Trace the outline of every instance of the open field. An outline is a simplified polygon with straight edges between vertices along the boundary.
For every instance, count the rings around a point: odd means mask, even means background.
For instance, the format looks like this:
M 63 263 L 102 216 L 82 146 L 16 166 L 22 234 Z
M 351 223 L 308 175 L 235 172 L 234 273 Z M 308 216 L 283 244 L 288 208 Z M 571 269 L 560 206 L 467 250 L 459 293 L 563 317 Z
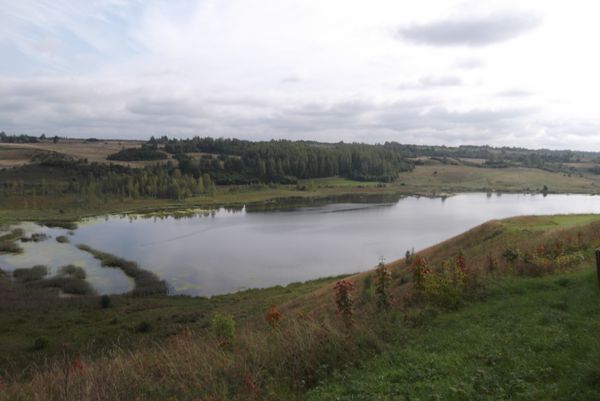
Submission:
M 352 329 L 345 327 L 334 303 L 333 278 L 211 298 L 167 297 L 112 297 L 112 306 L 102 309 L 96 297 L 57 299 L 46 293 L 23 292 L 0 279 L 1 326 L 9 329 L 0 334 L 4 386 L 0 399 L 123 400 L 199 399 L 208 400 L 349 399 L 414 399 L 437 393 L 441 399 L 567 399 L 586 400 L 599 398 L 597 362 L 600 352 L 594 333 L 600 329 L 600 295 L 592 268 L 594 247 L 600 246 L 600 215 L 570 215 L 564 216 L 524 217 L 489 222 L 416 254 L 437 266 L 461 252 L 477 285 L 453 308 L 419 297 L 412 274 L 403 259 L 387 265 L 393 274 L 388 289 L 392 302 L 388 312 L 376 312 L 372 284 L 366 284 L 373 271 L 346 278 L 355 285 Z M 508 248 L 521 255 L 573 261 L 566 265 L 550 265 L 542 271 L 530 270 L 524 256 L 518 256 L 518 264 L 503 260 Z M 213 320 L 216 312 L 233 318 L 237 327 L 224 345 Z M 270 305 L 277 305 L 282 319 L 275 330 L 265 321 Z M 23 372 L 22 367 L 50 358 L 47 363 Z M 545 254 L 561 248 L 561 259 Z M 494 271 L 488 269 L 489 258 L 496 260 Z
M 530 168 L 517 168 L 513 167 L 493 169 L 458 165 L 427 165 L 425 166 L 417 166 L 413 172 L 400 173 L 396 183 L 408 190 L 438 192 L 468 192 L 479 191 L 484 192 L 488 191 L 511 192 L 542 192 L 545 185 L 549 193 L 600 193 L 600 176 L 592 174 L 571 174 L 552 172 Z
M 53 140 L 44 140 L 37 143 L 0 143 L 0 168 L 5 167 L 11 167 L 23 165 L 28 163 L 33 155 L 37 153 L 48 152 L 55 152 L 65 154 L 77 159 L 86 159 L 91 163 L 108 163 L 138 167 L 142 167 L 148 165 L 156 164 L 156 161 L 150 162 L 144 162 L 138 161 L 132 162 L 108 161 L 107 156 L 118 152 L 124 148 L 132 148 L 141 146 L 144 142 L 143 141 L 123 140 L 107 140 L 89 141 L 81 139 L 60 139 L 58 143 L 53 143 Z

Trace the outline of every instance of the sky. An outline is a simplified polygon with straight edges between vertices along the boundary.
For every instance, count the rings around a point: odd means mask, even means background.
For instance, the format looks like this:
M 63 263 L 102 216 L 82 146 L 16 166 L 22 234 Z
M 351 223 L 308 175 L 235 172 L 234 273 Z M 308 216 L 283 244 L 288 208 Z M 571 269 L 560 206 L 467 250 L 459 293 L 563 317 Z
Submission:
M 261 140 L 275 138 L 377 143 L 395 141 L 402 143 L 448 145 L 475 144 L 600 151 L 600 110 L 595 99 L 600 92 L 600 55 L 598 50 L 600 3 L 584 0 L 457 1 L 339 0 L 18 0 L 0 0 L 0 132 L 130 139 L 166 135 L 174 137 L 209 136 Z

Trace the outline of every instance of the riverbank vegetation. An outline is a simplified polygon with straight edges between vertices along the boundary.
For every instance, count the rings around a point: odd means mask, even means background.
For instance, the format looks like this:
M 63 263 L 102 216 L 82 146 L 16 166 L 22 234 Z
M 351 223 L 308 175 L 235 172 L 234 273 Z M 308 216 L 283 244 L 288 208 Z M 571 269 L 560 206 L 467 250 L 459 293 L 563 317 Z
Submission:
M 334 196 L 405 195 L 442 196 L 458 192 L 587 193 L 600 194 L 600 154 L 589 152 L 535 150 L 478 146 L 456 147 L 404 145 L 396 143 L 377 145 L 291 141 L 252 142 L 234 139 L 197 138 L 182 140 L 163 138 L 142 142 L 61 139 L 57 141 L 40 137 L 35 142 L 6 135 L 0 145 L 0 221 L 8 222 L 49 219 L 67 221 L 99 213 L 248 204 L 290 198 L 309 200 Z M 129 161 L 108 160 L 120 154 Z M 152 160 L 151 154 L 165 156 L 164 160 Z
M 49 301 L 43 313 L 27 303 L 6 280 L 0 280 L 3 327 L 11 327 L 0 342 L 11 359 L 5 360 L 0 399 L 128 400 L 187 399 L 213 400 L 340 399 L 371 399 L 373 393 L 382 399 L 413 399 L 437 393 L 442 399 L 596 399 L 600 395 L 595 364 L 600 352 L 593 334 L 600 328 L 600 296 L 593 272 L 593 249 L 600 245 L 600 217 L 592 215 L 525 217 L 489 222 L 452 239 L 393 263 L 379 265 L 376 270 L 349 277 L 324 280 L 210 298 L 166 297 L 113 297 L 107 308 L 95 297 Z M 48 358 L 46 363 L 25 370 L 14 369 L 24 355 L 28 358 Z
M 135 286 L 130 295 L 137 296 L 160 295 L 167 295 L 168 291 L 167 284 L 165 281 L 159 279 L 158 276 L 150 271 L 140 268 L 137 263 L 116 256 L 108 253 L 97 250 L 81 243 L 77 248 L 91 254 L 100 261 L 102 266 L 117 268 L 123 271 L 124 274 L 134 280 Z

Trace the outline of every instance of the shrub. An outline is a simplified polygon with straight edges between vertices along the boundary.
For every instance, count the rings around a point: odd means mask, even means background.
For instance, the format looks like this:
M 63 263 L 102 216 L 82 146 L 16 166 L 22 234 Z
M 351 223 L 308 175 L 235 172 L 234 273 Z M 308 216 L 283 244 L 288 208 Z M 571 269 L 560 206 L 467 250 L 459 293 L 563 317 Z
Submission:
M 37 350 L 41 350 L 47 348 L 49 345 L 49 340 L 45 337 L 39 337 L 35 339 L 33 343 L 32 349 Z
M 222 346 L 229 344 L 232 342 L 235 335 L 235 321 L 232 315 L 227 314 L 215 313 L 213 317 L 211 322 L 211 326 L 216 337 Z
M 69 242 L 69 238 L 66 236 L 63 235 L 56 237 L 56 241 L 60 243 L 67 243 Z
M 388 293 L 388 289 L 392 276 L 390 271 L 388 270 L 383 262 L 380 262 L 377 269 L 375 271 L 376 281 L 376 289 L 375 287 L 377 309 L 381 311 L 389 308 L 390 304 L 390 297 Z
M 489 274 L 494 275 L 498 270 L 498 264 L 496 260 L 492 255 L 488 255 L 487 259 L 486 270 Z
M 369 273 L 363 280 L 362 286 L 361 297 L 364 301 L 368 301 L 371 299 L 372 293 L 372 277 Z
M 102 295 L 100 298 L 100 307 L 103 309 L 107 309 L 111 307 L 111 299 L 109 295 Z
M 281 312 L 277 309 L 276 305 L 272 305 L 267 313 L 265 317 L 266 322 L 273 328 L 276 328 L 282 318 L 282 316 Z
M 152 331 L 153 328 L 151 323 L 148 321 L 145 320 L 141 322 L 136 326 L 136 331 L 139 333 L 148 333 L 148 332 Z
M 68 265 L 61 267 L 59 270 L 59 275 L 61 276 L 65 276 L 72 277 L 78 279 L 83 280 L 86 278 L 86 274 L 85 270 L 81 267 L 73 265 Z
M 353 313 L 352 311 L 353 301 L 350 293 L 354 290 L 354 286 L 352 282 L 344 280 L 341 280 L 336 283 L 334 287 L 335 295 L 335 300 L 337 311 L 342 317 L 342 319 L 347 326 L 351 326 L 353 319 Z
M 503 253 L 502 255 L 505 260 L 509 263 L 513 263 L 519 258 L 520 254 L 520 253 L 519 249 L 515 248 L 507 248 Z
M 425 284 L 425 279 L 431 272 L 428 266 L 427 260 L 423 257 L 417 256 L 413 261 L 411 268 L 412 271 L 414 287 L 417 293 L 423 293 Z
M 29 282 L 42 280 L 48 273 L 48 268 L 43 265 L 37 265 L 30 268 L 21 268 L 13 270 L 13 277 L 18 280 L 22 282 Z
M 437 306 L 445 308 L 457 308 L 464 297 L 467 287 L 468 280 L 465 260 L 461 253 L 453 258 L 449 258 L 444 262 L 440 268 L 430 271 L 423 277 L 421 293 L 425 295 L 426 299 Z
M 67 294 L 84 295 L 89 295 L 95 292 L 88 282 L 82 279 L 69 276 L 57 276 L 42 280 L 27 283 L 28 287 L 39 288 L 58 288 Z

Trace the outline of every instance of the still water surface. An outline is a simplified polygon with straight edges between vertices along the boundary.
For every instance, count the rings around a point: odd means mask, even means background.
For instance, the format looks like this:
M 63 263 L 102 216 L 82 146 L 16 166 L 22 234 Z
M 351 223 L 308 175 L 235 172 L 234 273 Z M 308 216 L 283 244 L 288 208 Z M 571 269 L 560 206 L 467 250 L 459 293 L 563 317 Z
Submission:
M 141 267 L 153 271 L 170 284 L 175 294 L 210 295 L 226 293 L 248 288 L 264 287 L 365 270 L 375 265 L 381 256 L 390 261 L 404 256 L 405 250 L 413 248 L 418 250 L 449 238 L 488 220 L 519 215 L 585 213 L 600 213 L 600 197 L 584 195 L 535 195 L 507 194 L 501 195 L 461 194 L 445 199 L 408 197 L 392 203 L 363 204 L 344 203 L 275 212 L 255 212 L 218 210 L 211 214 L 184 218 L 153 218 L 110 216 L 84 220 L 70 237 L 70 244 L 59 244 L 53 239 L 38 243 L 25 243 L 23 255 L 0 256 L 0 268 L 10 270 L 17 267 L 30 267 L 35 264 L 45 264 L 54 269 L 69 263 L 83 266 L 88 272 L 88 278 L 99 293 L 121 293 L 132 289 L 132 283 L 119 270 L 101 267 L 90 255 L 78 250 L 74 245 L 81 243 L 138 262 Z M 45 232 L 54 237 L 67 234 L 67 230 L 42 227 L 25 223 L 27 232 Z

